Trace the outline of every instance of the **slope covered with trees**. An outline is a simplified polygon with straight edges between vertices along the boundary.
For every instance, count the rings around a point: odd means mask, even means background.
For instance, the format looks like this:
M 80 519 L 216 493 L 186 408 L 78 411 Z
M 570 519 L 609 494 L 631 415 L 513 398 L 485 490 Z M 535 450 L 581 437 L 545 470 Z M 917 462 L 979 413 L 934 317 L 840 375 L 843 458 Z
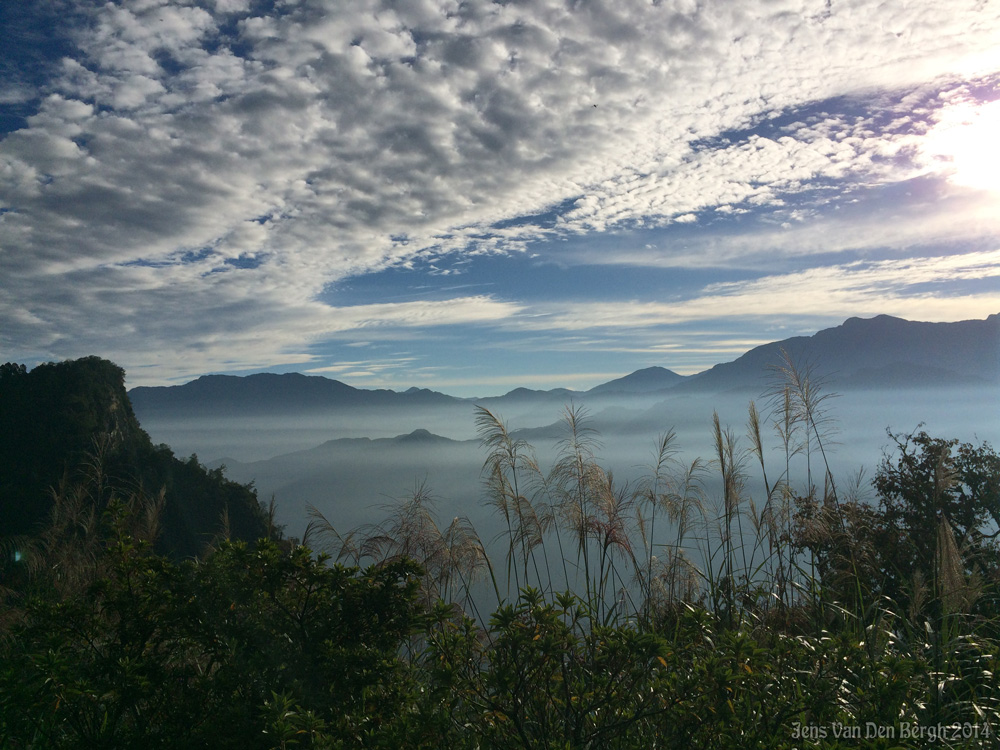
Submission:
M 43 365 L 29 371 L 22 365 L 8 363 L 0 366 L 0 425 L 0 533 L 4 536 L 31 535 L 46 522 L 56 494 L 79 491 L 84 485 L 99 514 L 109 500 L 111 484 L 155 497 L 163 492 L 162 527 L 156 549 L 176 557 L 197 555 L 215 535 L 224 531 L 235 538 L 253 540 L 268 534 L 267 520 L 252 489 L 226 480 L 221 470 L 206 471 L 194 457 L 179 461 L 167 446 L 154 446 L 135 418 L 124 385 L 124 371 L 112 363 L 96 357 Z

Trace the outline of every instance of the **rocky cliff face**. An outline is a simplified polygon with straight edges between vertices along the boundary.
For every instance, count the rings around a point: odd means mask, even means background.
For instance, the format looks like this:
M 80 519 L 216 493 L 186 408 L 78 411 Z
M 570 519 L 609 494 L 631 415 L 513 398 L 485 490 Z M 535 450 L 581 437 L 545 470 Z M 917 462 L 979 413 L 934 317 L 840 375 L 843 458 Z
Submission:
M 82 359 L 41 365 L 28 372 L 23 366 L 10 363 L 0 366 L 0 536 L 31 534 L 47 521 L 55 493 L 92 479 L 98 467 L 103 486 L 94 495 L 96 503 L 105 503 L 112 495 L 142 492 L 153 496 L 165 490 L 160 550 L 179 557 L 197 554 L 220 530 L 226 513 L 232 537 L 254 539 L 268 531 L 254 491 L 225 479 L 221 471 L 207 471 L 194 460 L 179 461 L 166 446 L 154 446 L 136 418 L 124 387 L 124 371 L 112 363 L 94 356 Z

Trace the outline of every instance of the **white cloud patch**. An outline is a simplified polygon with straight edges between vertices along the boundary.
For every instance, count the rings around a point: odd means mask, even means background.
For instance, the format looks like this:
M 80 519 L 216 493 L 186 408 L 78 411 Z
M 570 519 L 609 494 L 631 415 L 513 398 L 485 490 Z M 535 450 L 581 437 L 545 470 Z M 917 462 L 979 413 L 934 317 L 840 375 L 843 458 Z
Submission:
M 1000 250 L 955 256 L 912 258 L 903 260 L 863 261 L 765 277 L 751 281 L 711 284 L 691 299 L 668 302 L 578 302 L 537 306 L 528 311 L 533 314 L 518 318 L 515 324 L 529 330 L 578 330 L 611 328 L 626 332 L 632 329 L 657 328 L 695 322 L 721 321 L 727 318 L 779 320 L 793 311 L 796 316 L 818 320 L 840 320 L 852 316 L 872 316 L 883 313 L 916 320 L 951 321 L 981 317 L 984 310 L 1000 311 L 1000 292 L 971 293 L 955 296 L 948 293 L 948 283 L 1000 279 Z
M 303 371 L 310 374 L 325 375 L 330 375 L 334 377 L 341 377 L 351 375 L 358 372 L 364 372 L 366 377 L 378 376 L 383 377 L 401 373 L 408 372 L 419 359 L 416 357 L 397 357 L 382 359 L 345 361 L 339 361 L 337 364 L 310 368 Z
M 960 188 L 926 199 L 911 197 L 908 203 L 892 201 L 867 204 L 851 202 L 842 210 L 804 218 L 804 212 L 795 210 L 782 214 L 793 220 L 779 225 L 760 223 L 737 233 L 709 229 L 696 235 L 685 235 L 682 241 L 661 246 L 640 242 L 624 232 L 612 254 L 583 245 L 566 251 L 572 262 L 675 268 L 740 268 L 757 270 L 787 267 L 790 262 L 809 262 L 810 257 L 841 253 L 865 254 L 873 249 L 900 255 L 919 255 L 929 247 L 946 247 L 953 243 L 994 242 L 1000 235 L 1000 215 L 996 210 L 996 197 L 985 193 L 972 194 Z M 736 211 L 723 207 L 715 212 L 728 216 Z M 918 185 L 913 185 L 914 192 L 922 188 Z
M 593 3 L 383 2 L 376 0 L 310 0 L 277 4 L 272 14 L 254 18 L 247 0 L 145 0 L 78 7 L 89 19 L 75 31 L 76 53 L 62 61 L 60 74 L 46 85 L 38 111 L 0 143 L 0 265 L 4 280 L 0 346 L 19 357 L 67 356 L 99 350 L 152 372 L 183 359 L 185 372 L 308 361 L 308 346 L 346 330 L 506 321 L 523 307 L 497 298 L 468 297 L 439 302 L 331 307 L 316 300 L 337 279 L 449 252 L 517 251 L 539 237 L 576 235 L 626 226 L 697 225 L 702 212 L 774 205 L 818 181 L 889 182 L 912 176 L 913 125 L 901 104 L 894 127 L 877 128 L 865 117 L 832 116 L 773 135 L 748 134 L 728 143 L 713 141 L 791 108 L 839 96 L 862 97 L 914 90 L 952 76 L 982 76 L 1000 71 L 1000 8 L 991 3 L 827 2 L 823 0 Z M 874 305 L 873 294 L 835 287 L 842 277 L 894 285 L 892 267 L 797 279 L 803 290 L 834 283 L 828 294 Z M 766 293 L 726 291 L 727 304 L 764 305 Z M 765 307 L 794 315 L 801 302 L 779 293 Z M 554 226 L 534 217 L 572 203 Z M 711 298 L 681 314 L 708 316 Z

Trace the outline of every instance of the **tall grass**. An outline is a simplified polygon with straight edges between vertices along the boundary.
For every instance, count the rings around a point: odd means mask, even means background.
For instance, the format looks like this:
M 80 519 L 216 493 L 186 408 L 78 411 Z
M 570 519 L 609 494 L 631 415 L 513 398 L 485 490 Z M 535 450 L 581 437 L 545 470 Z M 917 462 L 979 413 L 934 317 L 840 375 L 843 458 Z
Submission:
M 431 492 L 423 485 L 390 508 L 384 520 L 342 534 L 314 508 L 305 540 L 330 552 L 335 560 L 356 564 L 385 564 L 406 557 L 422 565 L 425 601 L 444 598 L 466 609 L 474 602 L 473 585 L 487 575 L 498 605 L 509 602 L 530 586 L 551 597 L 560 591 L 577 591 L 601 622 L 655 621 L 684 605 L 706 606 L 733 627 L 743 619 L 746 609 L 761 605 L 791 607 L 809 587 L 791 543 L 792 489 L 788 473 L 799 448 L 785 442 L 786 472 L 771 482 L 767 474 L 764 420 L 751 403 L 749 418 L 749 447 L 715 414 L 711 424 L 716 455 L 710 460 L 681 461 L 675 434 L 669 430 L 657 439 L 646 476 L 630 484 L 620 482 L 597 458 L 601 445 L 584 408 L 570 405 L 562 412 L 563 433 L 550 468 L 541 467 L 531 446 L 515 435 L 501 417 L 482 406 L 476 409 L 476 424 L 485 456 L 482 471 L 485 504 L 501 522 L 502 533 L 490 541 L 479 537 L 468 518 L 454 518 L 447 526 L 437 523 Z M 756 504 L 750 493 L 750 460 L 755 458 L 763 474 L 766 499 Z M 789 435 L 786 425 L 802 421 L 782 410 L 770 417 L 779 436 Z M 494 566 L 486 550 L 499 549 L 503 561 Z M 809 403 L 810 425 L 820 423 L 815 403 Z M 757 590 L 767 581 L 765 602 Z
M 509 601 L 528 586 L 552 596 L 559 590 L 577 591 L 603 622 L 658 619 L 664 612 L 685 605 L 706 606 L 730 627 L 736 627 L 751 610 L 790 609 L 817 595 L 812 583 L 820 572 L 806 546 L 793 544 L 795 507 L 818 503 L 811 457 L 822 457 L 824 484 L 822 506 L 840 507 L 828 457 L 834 425 L 825 407 L 828 397 L 815 383 L 811 369 L 800 370 L 787 357 L 776 373 L 781 382 L 770 391 L 770 411 L 764 416 L 750 402 L 745 441 L 715 413 L 710 426 L 714 447 L 713 459 L 681 462 L 675 433 L 670 429 L 657 439 L 646 475 L 631 485 L 618 482 L 597 456 L 602 445 L 584 407 L 569 405 L 562 413 L 563 437 L 558 441 L 553 465 L 544 471 L 529 443 L 516 437 L 501 415 L 477 406 L 475 418 L 481 446 L 486 454 L 482 470 L 485 505 L 500 519 L 502 531 L 496 539 L 480 540 L 468 518 L 456 518 L 444 529 L 437 524 L 429 491 L 423 485 L 391 508 L 385 520 L 341 534 L 314 508 L 307 538 L 317 535 L 336 560 L 381 564 L 407 557 L 423 565 L 426 601 L 444 596 L 465 606 L 473 599 L 471 585 L 487 572 L 498 604 Z M 773 479 L 769 473 L 768 427 L 777 436 L 784 469 Z M 834 519 L 845 532 L 840 512 L 817 515 L 811 532 L 833 536 Z M 765 495 L 755 500 L 750 491 L 752 461 L 759 468 Z M 796 491 L 793 473 L 797 458 L 804 458 L 804 480 Z M 502 550 L 502 564 L 494 567 L 486 552 L 495 546 Z
M 743 433 L 712 416 L 713 456 L 685 461 L 672 429 L 657 437 L 644 477 L 630 484 L 619 482 L 598 458 L 601 444 L 584 408 L 570 405 L 562 413 L 563 434 L 550 467 L 540 466 L 532 446 L 517 437 L 500 415 L 479 406 L 475 418 L 483 451 L 483 501 L 502 522 L 499 538 L 481 541 L 467 519 L 455 519 L 442 531 L 434 521 L 425 487 L 392 508 L 386 521 L 340 536 L 317 512 L 313 530 L 338 543 L 336 554 L 357 563 L 384 563 L 407 556 L 424 566 L 425 602 L 444 598 L 452 606 L 428 635 L 426 656 L 432 674 L 448 673 L 448 684 L 462 684 L 464 692 L 449 699 L 454 726 L 478 726 L 485 746 L 633 747 L 648 746 L 760 747 L 827 746 L 792 740 L 792 726 L 832 726 L 973 725 L 1000 729 L 1000 693 L 996 686 L 998 627 L 972 614 L 976 602 L 998 590 L 977 571 L 970 574 L 961 541 L 942 518 L 931 581 L 913 581 L 913 595 L 905 605 L 884 595 L 876 509 L 865 501 L 863 472 L 838 482 L 831 464 L 836 429 L 826 393 L 810 367 L 797 367 L 786 353 L 762 412 L 750 401 Z M 472 585 L 487 572 L 496 601 L 489 618 Z M 989 747 L 987 737 L 944 746 Z M 494 567 L 486 552 L 498 548 L 504 562 Z M 612 727 L 624 733 L 620 746 L 608 741 Z M 634 663 L 622 661 L 626 641 Z M 943 467 L 938 487 L 951 481 Z

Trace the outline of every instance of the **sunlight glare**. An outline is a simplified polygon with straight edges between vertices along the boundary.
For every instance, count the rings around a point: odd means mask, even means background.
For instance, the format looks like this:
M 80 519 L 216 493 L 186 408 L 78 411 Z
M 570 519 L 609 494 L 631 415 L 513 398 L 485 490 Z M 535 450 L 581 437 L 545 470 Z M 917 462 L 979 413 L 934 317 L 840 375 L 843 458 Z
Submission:
M 950 106 L 944 110 L 939 121 L 927 133 L 922 151 L 934 165 L 945 165 L 948 182 L 965 187 L 1000 193 L 1000 111 L 1000 100 L 982 104 L 967 102 Z

